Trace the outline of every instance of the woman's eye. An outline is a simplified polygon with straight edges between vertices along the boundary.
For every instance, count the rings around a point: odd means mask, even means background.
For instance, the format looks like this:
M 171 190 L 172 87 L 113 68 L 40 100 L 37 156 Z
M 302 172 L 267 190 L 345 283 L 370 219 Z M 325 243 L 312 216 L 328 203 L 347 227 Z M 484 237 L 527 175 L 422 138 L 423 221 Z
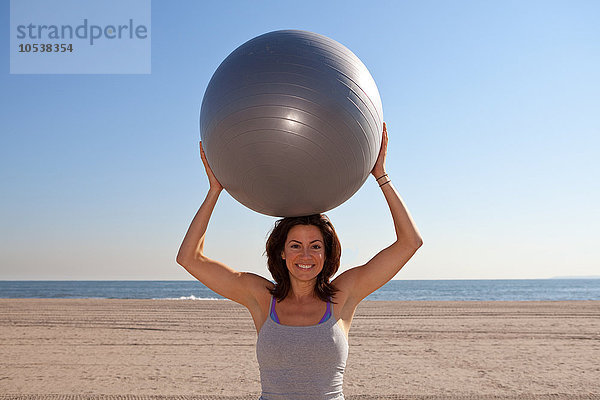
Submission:
M 314 245 L 313 248 L 314 249 L 318 250 L 322 248 L 321 247 L 320 245 Z

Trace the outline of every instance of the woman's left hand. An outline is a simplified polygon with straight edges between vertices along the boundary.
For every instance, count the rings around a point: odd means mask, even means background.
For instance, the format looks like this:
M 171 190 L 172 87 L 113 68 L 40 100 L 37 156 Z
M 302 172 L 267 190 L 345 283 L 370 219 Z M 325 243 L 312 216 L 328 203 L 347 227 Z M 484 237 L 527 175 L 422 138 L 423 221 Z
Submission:
M 380 151 L 378 157 L 374 166 L 371 173 L 376 179 L 381 177 L 381 176 L 385 175 L 385 161 L 387 153 L 388 136 L 385 122 L 384 121 L 383 126 L 382 139 Z

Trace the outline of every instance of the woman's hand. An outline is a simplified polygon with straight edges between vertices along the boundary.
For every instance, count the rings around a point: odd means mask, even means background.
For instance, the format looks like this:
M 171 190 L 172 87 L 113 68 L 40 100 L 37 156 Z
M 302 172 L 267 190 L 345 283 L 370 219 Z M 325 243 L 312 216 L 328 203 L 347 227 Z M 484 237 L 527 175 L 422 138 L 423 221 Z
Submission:
M 209 180 L 210 186 L 210 190 L 215 190 L 219 191 L 223 190 L 223 187 L 218 180 L 214 174 L 207 160 L 202 145 L 202 144 L 201 140 L 199 145 L 200 147 L 201 158 L 205 168 L 207 176 Z
M 385 122 L 384 121 L 383 126 L 382 139 L 380 151 L 378 157 L 374 166 L 371 173 L 376 179 L 381 177 L 386 174 L 385 169 L 385 161 L 387 153 L 388 136 Z

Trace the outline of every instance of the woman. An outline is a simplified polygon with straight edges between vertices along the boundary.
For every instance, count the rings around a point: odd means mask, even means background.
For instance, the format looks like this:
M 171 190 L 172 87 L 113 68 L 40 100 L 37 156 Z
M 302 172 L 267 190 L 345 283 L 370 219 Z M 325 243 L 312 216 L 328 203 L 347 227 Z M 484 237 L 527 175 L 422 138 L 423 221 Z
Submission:
M 343 399 L 342 382 L 348 350 L 347 339 L 353 316 L 360 301 L 392 279 L 422 244 L 422 238 L 385 170 L 388 138 L 384 122 L 382 144 L 378 158 L 371 173 L 381 188 L 390 209 L 396 232 L 396 241 L 376 255 L 364 265 L 347 270 L 330 282 L 330 278 L 338 271 L 341 250 L 338 238 L 329 220 L 322 215 L 283 219 L 278 221 L 267 242 L 268 266 L 276 284 L 256 274 L 238 272 L 219 262 L 206 257 L 203 250 L 207 225 L 218 198 L 223 188 L 212 172 L 201 146 L 201 156 L 210 184 L 209 192 L 191 224 L 178 253 L 177 262 L 207 287 L 223 296 L 243 305 L 249 310 L 258 333 L 257 354 L 261 374 L 262 400 L 281 399 Z

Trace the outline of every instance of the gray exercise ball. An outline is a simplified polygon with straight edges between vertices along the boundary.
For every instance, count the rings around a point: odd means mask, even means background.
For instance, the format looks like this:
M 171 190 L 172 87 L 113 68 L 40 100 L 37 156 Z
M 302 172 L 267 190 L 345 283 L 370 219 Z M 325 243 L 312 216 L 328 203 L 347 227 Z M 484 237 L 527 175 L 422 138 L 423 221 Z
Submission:
M 221 63 L 210 80 L 203 98 L 200 115 L 201 140 L 208 162 L 217 178 L 231 196 L 252 210 L 271 216 L 298 216 L 324 212 L 336 207 L 351 197 L 364 183 L 373 167 L 380 149 L 383 122 L 381 101 L 376 84 L 364 64 L 346 47 L 327 37 L 307 31 L 282 30 L 264 34 L 248 41 L 237 48 Z

